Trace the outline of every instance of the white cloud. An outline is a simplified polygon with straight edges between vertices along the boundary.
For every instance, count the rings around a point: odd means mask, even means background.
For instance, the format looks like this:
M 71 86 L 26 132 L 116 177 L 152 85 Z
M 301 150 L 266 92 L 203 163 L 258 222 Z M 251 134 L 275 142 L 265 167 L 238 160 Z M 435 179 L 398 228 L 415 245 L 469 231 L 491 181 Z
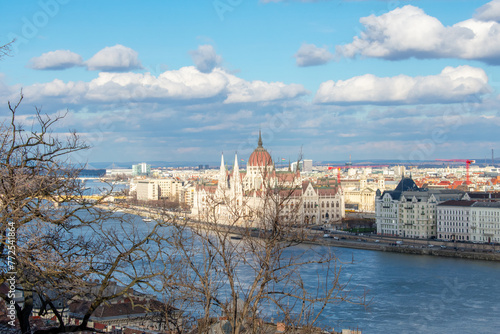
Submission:
M 111 47 L 106 47 L 98 52 L 90 59 L 86 63 L 88 70 L 96 70 L 110 72 L 122 72 L 140 68 L 143 68 L 138 58 L 138 53 L 132 49 L 119 44 Z
M 322 65 L 327 63 L 333 59 L 333 55 L 328 51 L 326 47 L 322 48 L 318 47 L 313 44 L 303 44 L 294 56 L 296 58 L 296 62 L 297 66 L 302 67 Z
M 500 64 L 500 24 L 493 21 L 483 21 L 472 19 L 460 22 L 452 26 L 446 27 L 437 19 L 428 15 L 420 8 L 408 5 L 378 16 L 372 15 L 359 19 L 366 29 L 359 36 L 355 36 L 352 43 L 336 47 L 336 51 L 339 55 L 352 58 L 358 55 L 370 57 L 389 59 L 406 59 L 411 57 L 422 58 L 455 58 L 480 60 L 487 63 Z
M 499 22 L 500 20 L 500 0 L 494 0 L 477 9 L 475 15 L 474 13 L 474 17 L 478 20 L 485 21 L 495 21 Z
M 221 65 L 222 61 L 222 57 L 216 54 L 215 50 L 212 45 L 200 45 L 197 50 L 190 51 L 191 56 L 196 67 L 200 72 L 206 73 L 211 72 L 215 68 Z
M 75 53 L 68 50 L 56 50 L 51 52 L 43 53 L 41 56 L 32 58 L 30 61 L 29 67 L 34 69 L 41 70 L 60 70 L 83 65 L 83 60 L 81 56 Z
M 230 82 L 228 86 L 228 94 L 225 103 L 239 103 L 262 102 L 278 100 L 291 99 L 308 93 L 301 84 L 293 84 L 287 85 L 281 82 L 271 82 L 271 83 L 258 80 L 249 82 L 231 75 L 230 77 Z
M 488 78 L 483 69 L 467 66 L 445 67 L 440 74 L 436 75 L 416 77 L 411 77 L 404 75 L 400 75 L 393 77 L 377 77 L 371 74 L 362 75 L 345 80 L 323 82 L 317 92 L 315 98 L 315 103 L 348 104 L 418 104 L 441 103 L 454 103 L 464 101 L 473 94 L 483 94 L 489 92 Z
M 176 70 L 166 71 L 157 77 L 149 73 L 117 73 L 101 72 L 97 78 L 89 82 L 64 82 L 58 79 L 48 83 L 31 85 L 25 88 L 25 95 L 36 99 L 51 98 L 57 98 L 66 103 L 101 102 L 120 102 L 165 101 L 171 100 L 184 101 L 195 105 L 199 99 L 217 99 L 227 104 L 238 103 L 266 102 L 285 99 L 292 99 L 308 93 L 302 85 L 294 84 L 288 85 L 280 82 L 246 81 L 224 71 L 218 67 L 209 73 L 204 73 L 191 66 Z

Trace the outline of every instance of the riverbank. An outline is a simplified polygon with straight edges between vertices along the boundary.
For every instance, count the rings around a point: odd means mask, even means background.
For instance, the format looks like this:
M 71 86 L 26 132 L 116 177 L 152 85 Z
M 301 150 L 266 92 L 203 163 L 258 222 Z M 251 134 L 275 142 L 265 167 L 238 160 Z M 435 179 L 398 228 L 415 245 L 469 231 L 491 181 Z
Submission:
M 338 240 L 319 240 L 307 242 L 312 244 L 336 247 L 357 249 L 378 251 L 399 253 L 402 254 L 421 255 L 445 257 L 468 259 L 472 260 L 495 261 L 500 261 L 500 253 L 492 252 L 463 251 L 451 249 L 431 248 L 427 247 L 421 248 L 411 247 L 408 245 L 403 245 L 393 246 L 379 243 L 357 242 Z
M 380 236 L 358 236 L 346 234 L 331 234 L 329 238 L 323 238 L 323 231 L 317 231 L 311 230 L 309 236 L 310 240 L 304 243 L 310 244 L 326 246 L 367 250 L 398 253 L 403 254 L 433 256 L 457 258 L 487 261 L 500 261 L 500 253 L 493 247 L 489 245 L 475 244 L 449 243 L 436 241 L 429 245 L 430 240 L 409 239 L 395 238 Z M 157 219 L 162 218 L 150 209 L 137 207 L 131 207 L 127 208 L 120 208 L 120 211 L 130 214 L 138 215 L 144 218 Z M 244 234 L 238 228 L 231 228 L 228 232 L 240 235 Z M 171 217 L 177 216 L 177 219 L 186 219 L 178 213 L 171 212 Z M 266 234 L 252 233 L 252 237 L 264 237 Z M 189 224 L 204 224 L 193 220 L 189 220 Z M 397 244 L 398 240 L 402 244 Z

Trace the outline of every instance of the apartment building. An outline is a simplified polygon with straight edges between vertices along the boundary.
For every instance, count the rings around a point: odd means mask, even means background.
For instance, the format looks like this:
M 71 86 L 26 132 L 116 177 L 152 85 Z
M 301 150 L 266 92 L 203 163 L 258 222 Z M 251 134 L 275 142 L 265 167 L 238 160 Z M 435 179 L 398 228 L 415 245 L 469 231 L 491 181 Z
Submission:
M 458 201 L 449 201 L 438 205 L 437 218 L 438 238 L 443 240 L 458 241 L 469 241 L 483 243 L 500 243 L 500 202 L 482 202 L 470 200 L 467 195 L 466 200 Z
M 175 179 L 145 179 L 137 181 L 136 190 L 138 200 L 151 200 L 168 199 L 172 201 L 179 201 L 182 187 L 183 185 L 182 181 Z
M 459 200 L 463 197 L 464 192 L 458 190 L 440 189 L 420 189 L 411 178 L 404 177 L 394 190 L 381 192 L 377 190 L 376 205 L 376 214 L 377 234 L 397 236 L 412 238 L 437 238 L 437 226 L 436 209 L 438 204 L 450 200 Z

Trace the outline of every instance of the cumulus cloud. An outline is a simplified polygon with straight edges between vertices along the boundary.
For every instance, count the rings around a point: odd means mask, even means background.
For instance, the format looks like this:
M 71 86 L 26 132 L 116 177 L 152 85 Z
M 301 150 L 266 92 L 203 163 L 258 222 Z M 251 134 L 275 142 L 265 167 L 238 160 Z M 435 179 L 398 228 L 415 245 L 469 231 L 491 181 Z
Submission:
M 228 94 L 225 103 L 239 103 L 262 102 L 279 100 L 290 99 L 303 95 L 308 94 L 308 92 L 302 85 L 296 84 L 290 84 L 288 85 L 281 82 L 271 82 L 271 83 L 258 80 L 249 82 L 235 77 L 233 77 L 229 86 L 228 87 Z
M 336 51 L 338 55 L 351 58 L 359 55 L 369 57 L 389 59 L 406 59 L 411 57 L 422 58 L 454 58 L 479 60 L 491 64 L 500 64 L 500 24 L 494 21 L 483 21 L 476 19 L 470 19 L 457 23 L 452 26 L 445 27 L 438 19 L 428 15 L 421 9 L 414 6 L 408 5 L 401 8 L 397 8 L 379 16 L 372 15 L 359 19 L 365 29 L 359 36 L 355 36 L 352 43 L 336 47 Z
M 442 103 L 454 103 L 464 101 L 469 97 L 475 94 L 483 94 L 489 92 L 488 78 L 483 69 L 465 66 L 446 67 L 437 75 L 414 77 L 403 75 L 392 77 L 377 77 L 371 74 L 354 77 L 345 81 L 341 80 L 335 82 L 331 80 L 321 84 L 314 99 L 316 103 L 345 104 L 419 104 Z
M 327 63 L 333 59 L 333 54 L 328 51 L 326 47 L 322 48 L 318 47 L 313 44 L 303 44 L 294 56 L 296 58 L 296 62 L 297 66 L 302 67 L 322 65 Z
M 31 85 L 25 88 L 25 95 L 42 98 L 57 98 L 66 103 L 103 102 L 112 103 L 122 101 L 132 102 L 151 101 L 184 101 L 195 105 L 201 99 L 217 99 L 227 104 L 234 103 L 243 103 L 266 102 L 285 99 L 292 99 L 308 93 L 302 85 L 294 84 L 288 85 L 280 82 L 246 81 L 226 72 L 218 67 L 209 73 L 204 73 L 191 66 L 175 70 L 167 71 L 157 76 L 147 73 L 119 73 L 101 72 L 97 78 L 89 82 L 64 82 L 57 79 L 48 83 Z
M 119 44 L 111 47 L 106 47 L 98 52 L 86 62 L 87 68 L 90 70 L 96 70 L 110 72 L 122 72 L 142 68 L 142 66 L 138 58 L 138 53 L 132 49 Z
M 41 56 L 32 58 L 30 61 L 29 67 L 34 69 L 41 70 L 61 70 L 77 66 L 83 66 L 83 60 L 81 56 L 75 53 L 68 50 L 56 50 L 51 52 L 43 53 Z
M 207 73 L 211 72 L 215 68 L 221 65 L 222 61 L 222 57 L 216 54 L 215 50 L 212 45 L 200 45 L 197 50 L 190 51 L 190 54 L 196 67 L 200 72 Z
M 475 15 L 474 13 L 474 17 L 478 20 L 485 21 L 495 21 L 499 22 L 500 20 L 500 0 L 494 0 L 477 9 Z

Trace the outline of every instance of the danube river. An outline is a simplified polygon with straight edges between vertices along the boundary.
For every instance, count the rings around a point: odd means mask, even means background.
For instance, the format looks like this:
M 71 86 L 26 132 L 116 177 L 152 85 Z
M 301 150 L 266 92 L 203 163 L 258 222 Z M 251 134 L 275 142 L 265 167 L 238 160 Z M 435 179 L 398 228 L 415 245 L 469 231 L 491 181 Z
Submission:
M 499 333 L 500 319 L 498 315 L 500 308 L 500 285 L 498 281 L 500 277 L 500 263 L 416 255 L 411 255 L 373 251 L 346 249 L 335 249 L 340 258 L 349 263 L 354 257 L 354 263 L 344 264 L 343 274 L 351 277 L 351 287 L 367 290 L 371 303 L 367 309 L 345 304 L 327 309 L 323 315 L 322 323 L 331 323 L 335 328 L 352 328 L 358 326 L 365 333 Z
M 342 280 L 350 279 L 350 285 L 358 294 L 366 290 L 371 303 L 367 308 L 344 303 L 326 308 L 320 320 L 322 324 L 337 329 L 359 327 L 364 334 L 406 333 L 410 334 L 417 333 L 500 333 L 500 263 L 428 256 L 339 248 L 334 248 L 335 253 L 343 263 Z M 312 270 L 302 273 L 305 282 L 316 282 L 316 272 Z M 306 247 L 314 248 L 321 253 L 325 246 L 304 246 L 297 247 L 292 253 L 302 251 Z M 140 217 L 133 217 L 137 225 L 145 224 Z

